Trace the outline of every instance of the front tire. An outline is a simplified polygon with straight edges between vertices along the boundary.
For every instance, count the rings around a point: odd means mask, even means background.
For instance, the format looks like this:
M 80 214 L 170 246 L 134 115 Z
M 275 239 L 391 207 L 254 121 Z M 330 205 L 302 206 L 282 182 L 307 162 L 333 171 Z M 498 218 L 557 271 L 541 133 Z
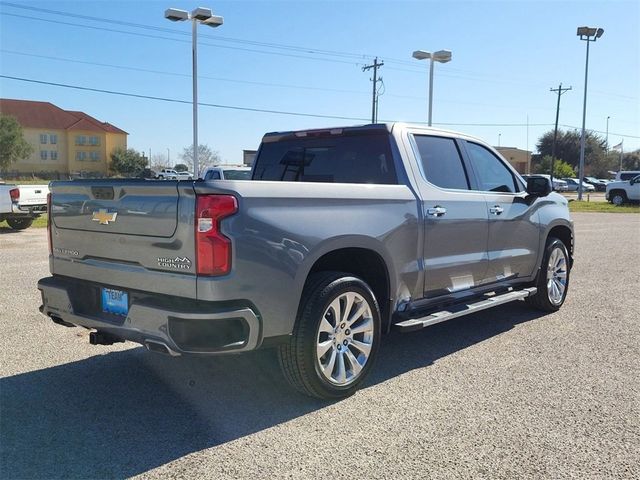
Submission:
M 10 218 L 6 220 L 8 224 L 12 229 L 17 230 L 22 230 L 27 228 L 31 226 L 34 220 L 33 218 Z
M 615 205 L 620 206 L 627 202 L 627 198 L 625 193 L 620 191 L 616 191 L 612 194 L 611 198 L 611 202 Z
M 568 291 L 570 274 L 570 261 L 567 249 L 563 242 L 557 238 L 553 237 L 548 237 L 546 244 L 545 251 L 536 284 L 537 290 L 536 294 L 524 300 L 533 307 L 543 311 L 554 312 L 558 310 L 563 305 Z
M 363 280 L 345 273 L 333 272 L 322 272 L 309 278 L 303 293 L 297 321 L 290 341 L 279 348 L 279 359 L 285 377 L 295 389 L 306 395 L 327 399 L 334 399 L 346 397 L 354 393 L 366 377 L 375 359 L 379 347 L 381 332 L 381 316 L 379 306 L 371 289 Z

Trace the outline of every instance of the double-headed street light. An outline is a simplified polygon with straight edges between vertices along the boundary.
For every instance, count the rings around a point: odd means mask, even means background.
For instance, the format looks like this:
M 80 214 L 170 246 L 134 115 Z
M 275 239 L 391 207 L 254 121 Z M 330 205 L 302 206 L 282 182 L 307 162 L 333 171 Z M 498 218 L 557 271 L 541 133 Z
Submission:
M 583 110 L 582 129 L 580 149 L 579 170 L 578 199 L 582 201 L 585 154 L 585 147 L 586 135 L 585 128 L 586 116 L 587 94 L 588 65 L 589 61 L 589 46 L 591 42 L 594 42 L 603 35 L 604 29 L 600 28 L 582 27 L 578 27 L 577 31 L 577 35 L 583 40 L 587 42 L 586 54 L 585 75 Z
M 193 92 L 193 148 L 194 174 L 195 178 L 199 178 L 198 151 L 198 106 L 197 83 L 197 27 L 198 23 L 215 28 L 223 24 L 223 17 L 214 15 L 211 9 L 199 7 L 190 12 L 179 9 L 170 8 L 165 11 L 165 18 L 174 22 L 192 20 L 192 70 Z
M 452 52 L 448 50 L 441 50 L 434 53 L 421 50 L 413 51 L 412 57 L 418 60 L 423 60 L 430 59 L 429 89 L 428 110 L 428 125 L 432 126 L 432 112 L 433 90 L 434 62 L 445 63 L 449 62 L 452 58 Z

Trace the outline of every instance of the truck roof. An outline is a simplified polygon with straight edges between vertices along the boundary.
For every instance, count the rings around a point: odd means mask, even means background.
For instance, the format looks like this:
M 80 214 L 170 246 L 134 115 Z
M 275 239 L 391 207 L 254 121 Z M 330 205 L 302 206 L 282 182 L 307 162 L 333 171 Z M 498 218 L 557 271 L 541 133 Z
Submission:
M 263 137 L 263 142 L 268 143 L 280 141 L 289 138 L 320 137 L 334 135 L 367 134 L 378 134 L 391 133 L 394 128 L 415 128 L 436 133 L 443 133 L 450 134 L 471 139 L 482 140 L 463 133 L 439 128 L 429 127 L 423 124 L 415 123 L 394 122 L 388 123 L 369 124 L 350 126 L 340 126 L 315 129 L 309 129 L 266 133 Z

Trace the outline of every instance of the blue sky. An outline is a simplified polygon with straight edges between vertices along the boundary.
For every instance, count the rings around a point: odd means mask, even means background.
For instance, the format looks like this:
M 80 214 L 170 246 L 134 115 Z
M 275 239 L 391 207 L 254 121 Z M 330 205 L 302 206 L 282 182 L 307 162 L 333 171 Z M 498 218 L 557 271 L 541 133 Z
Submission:
M 533 149 L 541 133 L 553 127 L 556 98 L 549 90 L 561 83 L 574 89 L 562 96 L 560 124 L 581 127 L 586 43 L 576 37 L 576 27 L 585 25 L 605 28 L 604 37 L 591 44 L 587 117 L 587 128 L 604 132 L 609 115 L 609 145 L 624 141 L 625 150 L 640 148 L 640 2 L 599 1 L 565 2 L 523 1 L 495 2 L 247 1 L 134 1 L 0 2 L 0 70 L 2 75 L 173 99 L 191 101 L 190 25 L 164 20 L 164 8 L 210 7 L 226 21 L 221 28 L 199 27 L 199 96 L 202 103 L 363 119 L 351 120 L 294 116 L 200 106 L 200 140 L 219 152 L 226 163 L 240 163 L 243 149 L 256 149 L 264 132 L 366 123 L 371 111 L 371 81 L 361 68 L 376 56 L 386 63 L 380 70 L 386 92 L 380 97 L 379 119 L 426 122 L 428 63 L 411 59 L 412 50 L 453 50 L 453 61 L 435 66 L 433 124 L 475 135 L 491 143 Z M 128 146 L 154 154 L 171 154 L 172 164 L 192 137 L 191 105 L 109 95 L 0 78 L 1 97 L 49 101 L 63 108 L 83 111 L 130 132 Z M 77 17 L 86 16 L 144 25 L 147 29 Z M 42 9 L 37 11 L 14 7 L 11 3 Z M 72 14 L 60 15 L 43 9 Z

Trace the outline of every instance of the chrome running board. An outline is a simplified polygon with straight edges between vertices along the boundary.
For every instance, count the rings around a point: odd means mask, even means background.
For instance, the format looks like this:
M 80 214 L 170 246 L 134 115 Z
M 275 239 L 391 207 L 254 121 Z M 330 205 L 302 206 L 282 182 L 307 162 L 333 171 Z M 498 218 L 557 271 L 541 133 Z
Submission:
M 431 313 L 421 318 L 410 319 L 402 321 L 393 325 L 393 329 L 403 332 L 412 332 L 439 323 L 470 314 L 490 308 L 534 295 L 537 291 L 536 287 L 531 287 L 520 290 L 511 291 L 506 293 L 490 296 L 485 296 L 481 299 L 471 303 L 461 303 L 452 305 L 447 307 L 443 310 Z

